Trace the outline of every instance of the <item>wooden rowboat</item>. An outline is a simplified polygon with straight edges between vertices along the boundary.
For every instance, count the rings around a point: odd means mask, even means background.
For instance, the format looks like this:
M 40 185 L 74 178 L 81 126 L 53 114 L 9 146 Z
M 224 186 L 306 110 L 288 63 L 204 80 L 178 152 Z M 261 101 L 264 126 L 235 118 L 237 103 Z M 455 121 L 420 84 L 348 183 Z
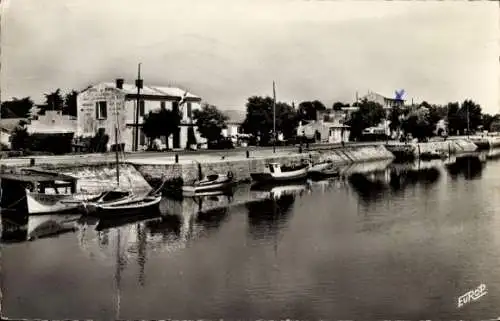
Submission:
M 183 195 L 186 196 L 191 196 L 196 195 L 200 193 L 206 193 L 212 191 L 217 191 L 226 189 L 232 186 L 234 182 L 232 173 L 228 171 L 228 174 L 217 174 L 209 175 L 202 179 L 194 181 L 192 185 L 186 185 L 182 187 Z
M 147 196 L 141 198 L 133 199 L 127 202 L 122 202 L 118 204 L 101 204 L 97 205 L 97 211 L 101 217 L 108 214 L 117 215 L 123 215 L 133 213 L 143 212 L 148 211 L 157 210 L 162 197 L 160 196 Z
M 312 178 L 323 178 L 328 177 L 335 176 L 339 175 L 339 171 L 338 168 L 335 168 L 333 163 L 330 159 L 329 161 L 319 163 L 312 166 L 308 169 L 308 175 Z

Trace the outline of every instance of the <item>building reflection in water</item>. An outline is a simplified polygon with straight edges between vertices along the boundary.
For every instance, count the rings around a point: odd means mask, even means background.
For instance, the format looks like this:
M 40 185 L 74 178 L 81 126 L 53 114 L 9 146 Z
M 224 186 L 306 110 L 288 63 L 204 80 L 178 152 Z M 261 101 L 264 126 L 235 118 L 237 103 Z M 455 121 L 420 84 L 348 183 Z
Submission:
M 419 184 L 425 188 L 429 188 L 439 181 L 441 174 L 439 168 L 440 164 L 433 162 L 417 162 L 416 163 L 402 164 L 392 164 L 384 170 L 370 173 L 357 173 L 351 174 L 348 178 L 349 184 L 358 195 L 361 201 L 367 204 L 381 199 L 389 193 L 394 194 L 402 193 L 407 188 Z

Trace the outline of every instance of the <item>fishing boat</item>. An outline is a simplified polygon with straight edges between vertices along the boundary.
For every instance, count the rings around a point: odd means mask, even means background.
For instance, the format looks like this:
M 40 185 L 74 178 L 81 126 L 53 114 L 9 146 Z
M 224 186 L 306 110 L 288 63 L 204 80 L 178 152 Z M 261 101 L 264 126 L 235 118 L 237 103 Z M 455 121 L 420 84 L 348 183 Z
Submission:
M 23 169 L 18 173 L 7 173 L 0 175 L 3 193 L 2 194 L 2 210 L 11 210 L 23 213 L 32 214 L 43 214 L 76 211 L 79 201 L 98 198 L 99 193 L 91 194 L 82 192 L 76 192 L 76 186 L 77 178 L 72 176 L 45 170 L 34 168 L 28 169 Z
M 273 163 L 268 164 L 263 172 L 255 172 L 250 174 L 252 179 L 253 180 L 259 183 L 268 183 L 275 182 L 292 181 L 304 179 L 307 177 L 309 166 L 310 165 L 306 163 L 292 166 L 284 166 L 279 163 Z
M 183 195 L 186 196 L 191 196 L 196 195 L 200 193 L 204 193 L 218 191 L 226 189 L 232 186 L 234 182 L 233 179 L 234 175 L 230 171 L 226 174 L 212 174 L 200 179 L 196 180 L 190 185 L 186 185 L 182 187 Z
M 330 160 L 323 162 L 312 165 L 308 170 L 308 176 L 314 179 L 317 178 L 322 178 L 334 176 L 338 176 L 340 172 L 338 168 L 336 168 L 331 160 Z

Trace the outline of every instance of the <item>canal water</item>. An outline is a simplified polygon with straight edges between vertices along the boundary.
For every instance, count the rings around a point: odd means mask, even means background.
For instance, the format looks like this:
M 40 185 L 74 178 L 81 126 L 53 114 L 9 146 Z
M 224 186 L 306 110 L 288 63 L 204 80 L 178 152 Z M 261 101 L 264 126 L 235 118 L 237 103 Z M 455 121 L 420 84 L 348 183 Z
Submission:
M 344 172 L 345 178 L 257 190 L 243 185 L 229 195 L 217 195 L 185 200 L 163 199 L 160 216 L 150 214 L 125 220 L 100 221 L 73 216 L 2 217 L 2 314 L 10 318 L 77 319 L 109 320 L 114 319 L 320 319 L 488 319 L 500 316 L 500 161 L 474 157 L 455 160 L 408 164 L 374 163 L 354 166 Z M 487 294 L 458 308 L 458 297 L 481 285 L 485 284 Z

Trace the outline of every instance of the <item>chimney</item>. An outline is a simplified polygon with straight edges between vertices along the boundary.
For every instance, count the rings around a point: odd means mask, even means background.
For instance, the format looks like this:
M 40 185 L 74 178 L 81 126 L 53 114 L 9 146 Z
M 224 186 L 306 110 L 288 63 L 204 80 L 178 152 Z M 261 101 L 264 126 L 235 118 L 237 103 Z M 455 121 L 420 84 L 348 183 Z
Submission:
M 119 89 L 123 89 L 124 79 L 120 78 L 119 78 L 117 79 L 116 80 L 116 88 Z

